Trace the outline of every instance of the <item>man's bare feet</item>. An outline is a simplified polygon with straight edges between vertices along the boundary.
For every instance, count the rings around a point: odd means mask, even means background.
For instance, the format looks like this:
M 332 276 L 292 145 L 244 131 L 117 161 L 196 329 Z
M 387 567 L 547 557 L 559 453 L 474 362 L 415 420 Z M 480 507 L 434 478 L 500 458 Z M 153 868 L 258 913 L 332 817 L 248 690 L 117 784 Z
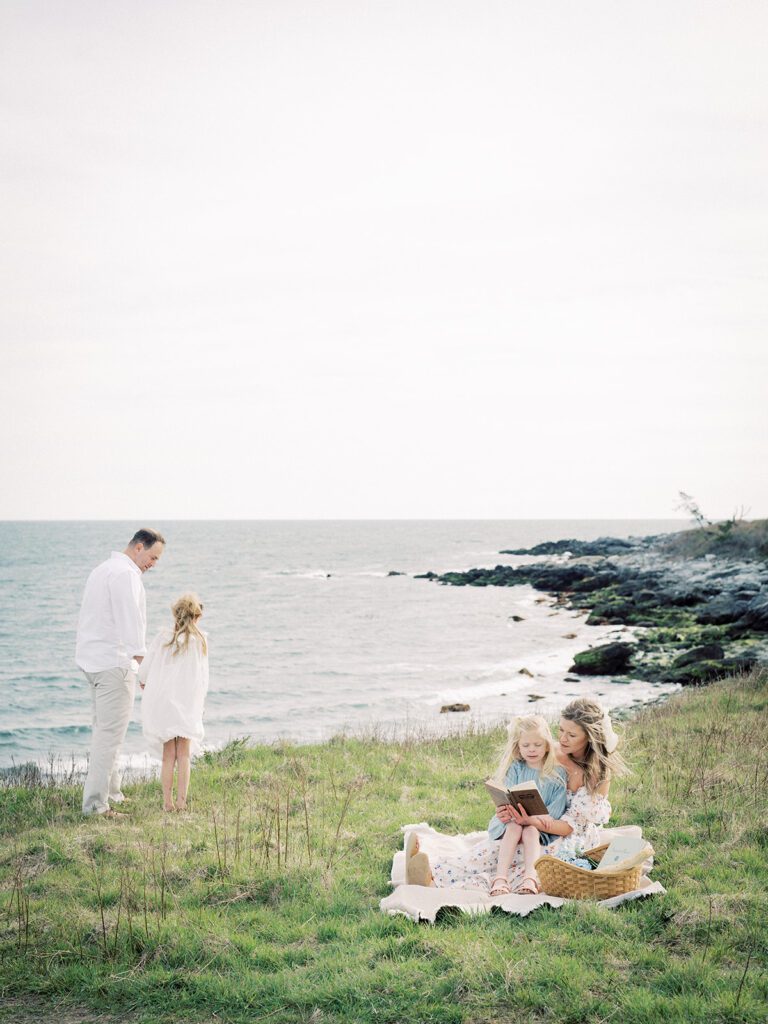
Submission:
M 167 813 L 173 813 L 176 809 L 175 805 L 172 803 L 170 804 L 163 804 L 163 811 Z

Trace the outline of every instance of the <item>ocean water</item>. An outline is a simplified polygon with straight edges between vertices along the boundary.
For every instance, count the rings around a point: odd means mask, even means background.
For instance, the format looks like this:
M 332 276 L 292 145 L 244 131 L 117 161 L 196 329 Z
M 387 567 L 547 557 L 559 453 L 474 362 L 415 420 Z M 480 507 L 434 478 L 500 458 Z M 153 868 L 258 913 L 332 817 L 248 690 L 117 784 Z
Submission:
M 681 529 L 681 521 L 545 521 L 336 521 L 156 522 L 169 543 L 160 563 L 145 576 L 150 637 L 170 620 L 170 604 L 186 590 L 195 590 L 206 604 L 203 625 L 210 639 L 211 685 L 206 712 L 206 743 L 214 747 L 245 734 L 260 742 L 286 737 L 302 742 L 318 741 L 342 731 L 396 734 L 408 730 L 447 730 L 536 710 L 552 716 L 572 694 L 595 693 L 611 708 L 656 698 L 671 687 L 603 680 L 565 681 L 574 652 L 622 633 L 621 627 L 586 627 L 583 616 L 553 608 L 551 600 L 529 588 L 454 588 L 412 578 L 415 573 L 528 562 L 530 558 L 498 555 L 501 548 L 529 547 L 544 540 L 640 535 Z M 87 682 L 74 664 L 74 639 L 80 599 L 88 572 L 114 549 L 123 550 L 136 524 L 113 522 L 0 522 L 0 682 L 4 696 L 0 718 L 0 765 L 36 760 L 84 758 L 90 741 L 90 699 Z M 125 746 L 126 753 L 139 760 L 144 753 L 138 698 Z M 454 702 L 470 703 L 468 714 L 440 714 L 441 705 Z

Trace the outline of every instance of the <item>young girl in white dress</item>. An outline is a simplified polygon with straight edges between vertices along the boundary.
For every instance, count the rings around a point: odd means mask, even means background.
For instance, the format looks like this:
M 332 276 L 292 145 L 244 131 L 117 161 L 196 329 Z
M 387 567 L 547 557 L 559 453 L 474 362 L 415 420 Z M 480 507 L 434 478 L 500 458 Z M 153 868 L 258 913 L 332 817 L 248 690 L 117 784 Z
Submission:
M 172 609 L 174 620 L 173 630 L 163 630 L 154 638 L 140 667 L 139 680 L 143 691 L 142 708 L 143 733 L 152 753 L 162 757 L 161 779 L 164 811 L 186 810 L 190 773 L 190 756 L 199 752 L 204 733 L 202 718 L 209 681 L 207 636 L 197 626 L 203 612 L 203 606 L 194 594 L 186 594 L 177 600 Z M 173 769 L 177 767 L 177 791 L 175 804 L 173 798 Z

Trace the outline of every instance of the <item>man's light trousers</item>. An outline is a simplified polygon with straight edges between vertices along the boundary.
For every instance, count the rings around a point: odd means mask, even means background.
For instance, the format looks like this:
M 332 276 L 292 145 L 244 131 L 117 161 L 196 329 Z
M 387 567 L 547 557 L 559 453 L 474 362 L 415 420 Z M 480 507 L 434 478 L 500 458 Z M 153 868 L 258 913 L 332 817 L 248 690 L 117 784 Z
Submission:
M 83 793 L 83 814 L 103 813 L 109 809 L 109 801 L 120 802 L 124 799 L 121 789 L 121 773 L 117 767 L 118 757 L 129 723 L 134 702 L 136 675 L 131 669 L 116 668 L 85 674 L 90 685 L 93 704 L 93 729 L 89 765 Z

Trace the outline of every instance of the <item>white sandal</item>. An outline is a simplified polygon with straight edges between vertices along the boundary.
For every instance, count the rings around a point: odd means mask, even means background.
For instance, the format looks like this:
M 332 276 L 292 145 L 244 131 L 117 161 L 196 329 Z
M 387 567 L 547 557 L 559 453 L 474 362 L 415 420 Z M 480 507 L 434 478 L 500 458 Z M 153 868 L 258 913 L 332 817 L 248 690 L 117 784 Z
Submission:
M 489 894 L 491 897 L 504 896 L 511 894 L 512 891 L 509 883 L 505 876 L 496 876 L 492 882 Z

